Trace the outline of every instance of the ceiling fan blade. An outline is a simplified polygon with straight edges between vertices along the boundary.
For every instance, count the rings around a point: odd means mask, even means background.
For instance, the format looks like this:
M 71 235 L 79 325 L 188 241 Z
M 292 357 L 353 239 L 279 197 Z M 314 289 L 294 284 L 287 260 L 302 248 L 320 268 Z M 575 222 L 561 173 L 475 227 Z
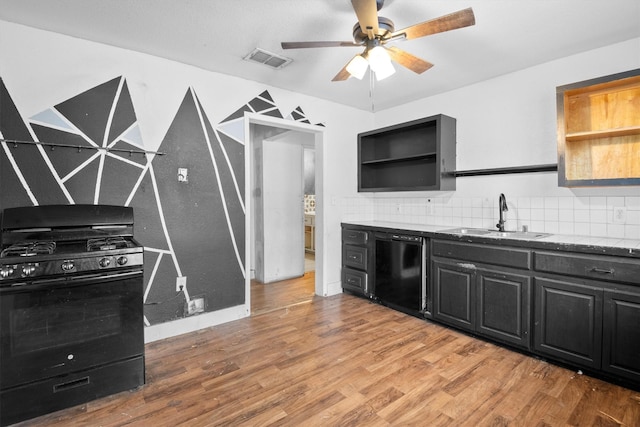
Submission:
M 284 49 L 312 48 L 331 47 L 358 47 L 363 45 L 349 41 L 311 41 L 309 42 L 282 42 L 280 46 Z
M 349 64 L 349 61 L 336 75 L 332 80 L 333 81 L 342 81 L 346 80 L 350 77 L 350 73 L 346 69 Z
M 396 47 L 392 46 L 393 47 L 385 47 L 389 54 L 391 59 L 403 66 L 418 74 L 420 74 L 427 70 L 434 65 L 417 57 L 407 52 Z
M 351 0 L 352 5 L 357 16 L 361 30 L 368 35 L 369 39 L 373 39 L 378 32 L 378 24 L 377 5 L 376 0 Z
M 403 34 L 406 39 L 412 39 L 448 31 L 465 27 L 470 26 L 475 24 L 475 17 L 472 8 L 468 8 L 457 12 L 417 24 L 394 32 L 389 38 L 401 37 Z

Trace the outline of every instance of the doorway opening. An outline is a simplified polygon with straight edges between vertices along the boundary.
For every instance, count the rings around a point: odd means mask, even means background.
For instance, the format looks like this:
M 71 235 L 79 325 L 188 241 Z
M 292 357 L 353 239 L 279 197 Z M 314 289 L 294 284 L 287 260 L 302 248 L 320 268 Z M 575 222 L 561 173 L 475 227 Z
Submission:
M 322 149 L 323 127 L 260 115 L 247 113 L 245 117 L 245 134 L 250 136 L 246 139 L 245 153 L 246 177 L 246 226 L 247 232 L 246 257 L 247 272 L 246 282 L 247 308 L 252 315 L 310 301 L 317 295 L 327 295 L 323 283 L 322 231 L 323 227 L 322 204 Z

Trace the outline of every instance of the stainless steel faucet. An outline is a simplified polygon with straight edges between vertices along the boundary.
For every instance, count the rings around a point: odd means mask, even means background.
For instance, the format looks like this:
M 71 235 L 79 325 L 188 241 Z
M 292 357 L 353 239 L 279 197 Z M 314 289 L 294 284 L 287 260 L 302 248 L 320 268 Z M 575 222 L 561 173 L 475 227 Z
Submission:
M 504 212 L 508 211 L 507 202 L 506 204 L 506 199 L 503 193 L 501 193 L 499 197 L 499 221 L 496 225 L 499 231 L 504 231 L 504 225 L 506 221 L 504 218 Z

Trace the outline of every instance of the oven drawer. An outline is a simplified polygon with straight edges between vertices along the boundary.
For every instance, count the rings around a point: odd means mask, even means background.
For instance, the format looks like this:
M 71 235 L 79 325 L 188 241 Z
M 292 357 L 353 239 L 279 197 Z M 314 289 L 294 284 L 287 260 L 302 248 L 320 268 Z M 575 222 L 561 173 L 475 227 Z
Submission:
M 65 376 L 50 378 L 46 380 L 7 390 L 0 391 L 0 425 L 7 425 L 80 404 L 99 398 L 120 392 L 137 388 L 145 383 L 144 355 L 132 359 L 118 362 L 97 368 L 73 373 Z
M 367 268 L 368 249 L 365 247 L 354 246 L 345 244 L 343 247 L 343 265 L 355 268 L 362 270 L 366 270 Z

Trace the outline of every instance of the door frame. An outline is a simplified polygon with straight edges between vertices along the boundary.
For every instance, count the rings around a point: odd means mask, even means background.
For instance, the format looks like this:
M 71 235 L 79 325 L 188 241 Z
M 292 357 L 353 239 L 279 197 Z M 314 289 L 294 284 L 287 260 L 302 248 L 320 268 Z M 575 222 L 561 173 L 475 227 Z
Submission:
M 325 275 L 324 230 L 324 184 L 323 180 L 324 172 L 324 127 L 255 113 L 244 112 L 245 156 L 245 187 L 244 191 L 245 197 L 245 304 L 249 314 L 251 305 L 251 268 L 253 260 L 252 246 L 253 226 L 253 211 L 252 188 L 253 177 L 255 170 L 252 153 L 254 144 L 253 137 L 252 125 L 260 125 L 313 134 L 314 138 L 315 160 L 315 197 L 316 215 L 315 220 L 316 242 L 315 263 L 316 267 L 315 282 L 315 295 L 324 296 L 328 294 L 328 286 L 324 280 Z

